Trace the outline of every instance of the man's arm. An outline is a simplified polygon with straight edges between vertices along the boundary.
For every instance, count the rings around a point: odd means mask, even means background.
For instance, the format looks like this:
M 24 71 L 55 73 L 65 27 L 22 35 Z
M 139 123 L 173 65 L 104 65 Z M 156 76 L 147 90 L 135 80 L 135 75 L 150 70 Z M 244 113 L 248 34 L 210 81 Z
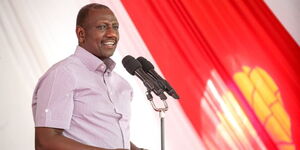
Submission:
M 130 150 L 146 150 L 148 149 L 140 148 L 139 148 L 131 142 L 130 143 Z
M 46 127 L 36 127 L 35 130 L 35 149 L 38 150 L 110 150 L 108 149 L 99 148 L 91 146 L 90 146 L 83 144 L 71 139 L 66 137 L 62 135 L 63 129 L 50 128 Z M 114 149 L 117 150 L 127 150 L 125 149 Z

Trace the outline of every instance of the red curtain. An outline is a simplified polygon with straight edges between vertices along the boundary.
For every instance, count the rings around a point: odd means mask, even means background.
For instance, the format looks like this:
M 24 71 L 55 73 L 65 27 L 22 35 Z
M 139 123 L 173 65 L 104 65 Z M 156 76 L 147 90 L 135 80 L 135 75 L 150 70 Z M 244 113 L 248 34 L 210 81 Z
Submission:
M 213 79 L 212 72 L 216 72 L 222 81 L 219 88 L 224 84 L 230 93 L 232 93 L 239 105 L 250 121 L 259 138 L 268 149 L 293 149 L 295 144 L 299 146 L 300 140 L 300 98 L 299 94 L 300 90 L 299 65 L 300 54 L 299 47 L 267 7 L 262 0 L 194 0 L 165 0 L 161 1 L 149 0 L 121 0 L 142 37 L 153 57 L 167 79 L 181 96 L 180 103 L 184 111 L 201 139 L 205 141 L 207 148 L 214 148 L 225 149 L 218 145 L 221 139 L 204 136 L 217 131 L 217 125 L 220 121 L 214 122 L 212 117 L 223 118 L 218 108 L 213 108 L 211 103 L 202 103 L 209 84 L 210 79 Z M 259 144 L 249 134 L 245 133 L 252 147 L 259 148 Z M 212 101 L 216 106 L 223 102 Z M 232 129 L 233 134 L 238 137 L 237 133 Z M 279 128 L 283 132 L 276 132 Z M 236 145 L 242 142 L 237 140 Z M 225 148 L 230 150 L 230 145 Z M 211 111 L 204 107 L 210 107 Z M 231 143 L 225 140 L 223 143 Z M 263 100 L 264 104 L 259 103 Z

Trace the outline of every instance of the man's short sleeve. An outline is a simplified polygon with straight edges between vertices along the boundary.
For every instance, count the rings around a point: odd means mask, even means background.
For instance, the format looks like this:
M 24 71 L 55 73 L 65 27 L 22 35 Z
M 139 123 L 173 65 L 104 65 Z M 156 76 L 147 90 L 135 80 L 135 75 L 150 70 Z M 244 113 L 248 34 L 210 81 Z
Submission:
M 33 108 L 35 125 L 37 127 L 48 127 L 65 129 L 69 129 L 70 124 L 74 105 L 73 97 L 75 88 L 76 82 L 73 75 L 70 70 L 64 67 L 60 67 L 49 71 L 40 79 L 35 91 Z

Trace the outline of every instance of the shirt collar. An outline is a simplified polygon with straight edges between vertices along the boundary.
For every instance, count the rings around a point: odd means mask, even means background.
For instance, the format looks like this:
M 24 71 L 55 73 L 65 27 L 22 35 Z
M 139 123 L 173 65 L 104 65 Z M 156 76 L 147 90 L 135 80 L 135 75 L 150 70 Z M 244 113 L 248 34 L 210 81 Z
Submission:
M 79 46 L 78 45 L 74 54 L 76 56 L 80 59 L 80 60 L 89 70 L 94 71 L 107 72 L 111 72 L 114 68 L 116 64 L 115 63 L 111 58 L 107 58 L 103 60 L 100 59 L 89 52 L 83 48 Z

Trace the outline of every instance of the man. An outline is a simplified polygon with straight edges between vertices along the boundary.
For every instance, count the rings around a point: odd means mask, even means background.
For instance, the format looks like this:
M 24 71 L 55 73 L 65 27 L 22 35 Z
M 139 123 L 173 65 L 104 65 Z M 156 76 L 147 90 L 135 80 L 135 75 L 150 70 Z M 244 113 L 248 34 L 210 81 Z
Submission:
M 80 10 L 77 17 L 76 30 L 79 45 L 76 49 L 75 53 L 67 58 L 51 67 L 40 79 L 34 92 L 32 106 L 35 124 L 35 146 L 37 150 L 105 150 L 112 149 L 123 150 L 127 149 L 136 150 L 141 150 L 129 141 L 129 135 L 130 102 L 132 97 L 132 90 L 129 84 L 121 77 L 113 71 L 115 64 L 109 57 L 113 55 L 119 39 L 118 29 L 119 25 L 117 20 L 112 11 L 106 6 L 94 3 L 85 6 Z

